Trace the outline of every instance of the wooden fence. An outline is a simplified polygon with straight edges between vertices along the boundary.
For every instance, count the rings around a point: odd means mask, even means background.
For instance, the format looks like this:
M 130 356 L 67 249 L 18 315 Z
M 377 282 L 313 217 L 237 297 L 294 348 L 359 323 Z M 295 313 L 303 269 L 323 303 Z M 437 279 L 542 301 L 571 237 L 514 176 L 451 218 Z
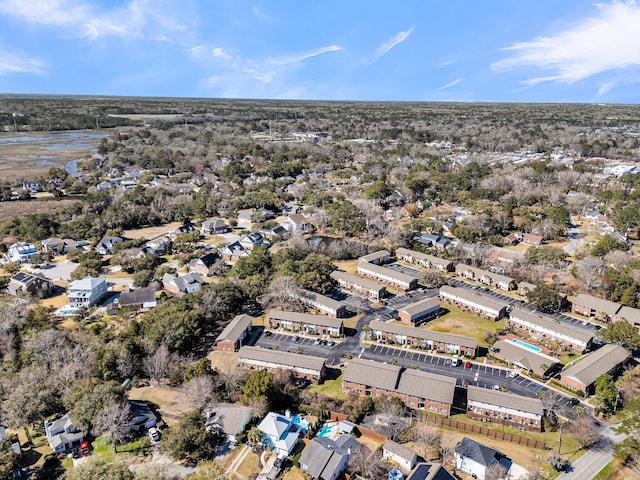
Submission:
M 546 450 L 546 444 L 543 442 L 513 434 L 503 432 L 475 425 L 471 425 L 447 418 L 430 415 L 423 412 L 417 412 L 417 418 L 421 421 L 452 428 L 501 440 L 542 450 Z

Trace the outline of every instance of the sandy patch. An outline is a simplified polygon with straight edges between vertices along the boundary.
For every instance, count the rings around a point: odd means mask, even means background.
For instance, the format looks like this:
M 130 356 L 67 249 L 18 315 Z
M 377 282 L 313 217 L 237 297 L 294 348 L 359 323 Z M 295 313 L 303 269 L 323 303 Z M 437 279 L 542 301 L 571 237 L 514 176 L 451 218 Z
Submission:
M 174 222 L 169 224 L 155 227 L 149 227 L 137 229 L 125 230 L 123 234 L 125 238 L 133 239 L 137 239 L 141 238 L 150 239 L 161 235 L 176 229 L 182 225 L 182 222 Z
M 188 400 L 186 396 L 183 392 L 177 389 L 163 386 L 148 386 L 142 387 L 132 388 L 129 393 L 129 399 L 144 400 L 157 405 L 160 413 L 167 424 L 175 423 L 177 419 L 190 410 Z

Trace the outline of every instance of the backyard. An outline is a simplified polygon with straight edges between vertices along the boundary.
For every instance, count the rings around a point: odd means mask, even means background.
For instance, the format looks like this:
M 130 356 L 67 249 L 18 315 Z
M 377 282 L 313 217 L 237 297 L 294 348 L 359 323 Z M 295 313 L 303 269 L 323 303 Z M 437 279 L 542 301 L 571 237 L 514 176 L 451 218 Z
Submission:
M 462 311 L 450 305 L 442 306 L 448 313 L 428 322 L 425 327 L 429 330 L 460 335 L 471 337 L 477 339 L 480 346 L 489 347 L 490 345 L 485 338 L 486 331 L 495 332 L 504 328 L 504 320 L 495 321 L 483 319 L 472 313 Z

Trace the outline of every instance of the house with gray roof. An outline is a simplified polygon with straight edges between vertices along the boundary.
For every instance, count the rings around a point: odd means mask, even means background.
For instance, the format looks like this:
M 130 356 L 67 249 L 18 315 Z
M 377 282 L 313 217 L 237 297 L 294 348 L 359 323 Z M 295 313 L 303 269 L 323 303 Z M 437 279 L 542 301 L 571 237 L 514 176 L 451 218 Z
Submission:
M 196 273 L 188 273 L 181 276 L 165 273 L 162 278 L 163 286 L 164 289 L 169 292 L 178 295 L 182 295 L 195 292 L 199 290 L 204 282 L 200 276 Z
M 274 412 L 269 412 L 260 423 L 257 428 L 263 433 L 263 445 L 273 449 L 277 452 L 279 456 L 285 456 L 289 455 L 297 443 L 299 438 L 300 433 L 297 425 L 293 422 L 292 418 L 278 414 Z
M 466 437 L 455 446 L 455 452 L 456 468 L 480 480 L 484 480 L 488 469 L 494 464 L 501 464 L 507 473 L 509 471 L 513 462 L 501 452 L 491 447 Z
M 240 314 L 232 319 L 218 336 L 216 339 L 216 350 L 234 352 L 238 350 L 242 345 L 252 330 L 253 326 L 253 317 L 245 314 Z
M 236 442 L 236 436 L 245 431 L 246 426 L 251 422 L 253 416 L 251 408 L 240 404 L 228 403 L 215 403 L 207 406 L 207 412 L 206 428 L 223 432 L 231 442 Z
M 471 311 L 481 317 L 491 319 L 496 321 L 506 316 L 507 312 L 507 304 L 483 296 L 479 293 L 462 288 L 452 287 L 446 284 L 440 288 L 439 293 L 440 299 L 444 302 L 451 304 L 463 310 Z
M 561 374 L 561 384 L 567 388 L 581 392 L 585 394 L 592 394 L 596 380 L 602 375 L 607 374 L 616 374 L 622 366 L 630 360 L 632 353 L 625 348 L 616 344 L 606 344 L 599 349 L 589 354 L 564 370 Z
M 326 372 L 326 358 L 258 347 L 250 346 L 242 346 L 238 352 L 238 364 L 241 368 L 250 369 L 261 370 L 265 369 L 269 371 L 277 369 L 284 369 L 289 370 L 298 377 L 306 379 L 314 383 L 321 383 Z
M 201 234 L 205 235 L 208 234 L 221 234 L 230 232 L 231 230 L 230 226 L 224 221 L 220 219 L 208 219 L 203 221 L 201 227 Z
M 497 390 L 469 385 L 467 389 L 467 416 L 483 422 L 501 424 L 524 431 L 542 431 L 543 404 L 540 399 L 523 396 L 508 392 L 497 391 Z
M 583 315 L 589 317 L 593 316 L 604 321 L 608 321 L 615 316 L 621 306 L 619 303 L 613 302 L 586 294 L 582 294 L 577 295 L 572 304 L 572 311 Z
M 457 275 L 467 279 L 473 280 L 499 289 L 507 291 L 512 289 L 515 283 L 513 278 L 486 270 L 470 266 L 463 263 L 458 263 L 455 268 L 455 271 Z
M 116 244 L 117 244 L 123 241 L 122 237 L 117 237 L 105 236 L 95 245 L 95 250 L 102 255 L 111 255 Z
M 84 440 L 84 433 L 74 426 L 68 413 L 63 416 L 52 421 L 45 420 L 44 424 L 46 437 L 51 448 L 56 454 L 65 453 L 70 453 L 75 448 L 79 447 L 80 443 Z
M 7 291 L 12 295 L 16 295 L 20 292 L 37 296 L 39 298 L 46 298 L 52 295 L 55 290 L 55 286 L 51 280 L 39 274 L 32 274 L 23 272 L 19 272 L 12 276 L 7 287 Z
M 389 262 L 391 255 L 389 251 L 385 250 L 379 250 L 358 258 L 358 263 L 371 263 L 377 265 L 382 265 Z
M 340 447 L 331 439 L 327 437 L 315 437 L 309 443 L 304 450 L 299 460 L 300 468 L 314 479 L 321 480 L 335 480 L 345 469 L 348 463 L 350 456 L 348 450 Z
M 400 398 L 410 408 L 428 410 L 445 416 L 449 416 L 454 395 L 456 382 L 456 378 L 430 373 L 415 369 L 406 369 L 400 366 L 357 358 L 349 361 L 344 372 L 342 390 L 346 393 L 354 393 L 361 396 L 383 396 Z
M 383 455 L 383 459 L 389 460 L 397 465 L 405 472 L 411 471 L 417 463 L 417 456 L 416 452 L 407 447 L 387 438 L 383 444 L 382 449 Z
M 153 288 L 145 287 L 123 292 L 120 295 L 118 302 L 119 307 L 128 307 L 133 309 L 152 308 L 156 306 L 157 302 L 155 290 Z
M 510 365 L 529 373 L 533 373 L 540 377 L 545 378 L 561 369 L 562 365 L 559 360 L 553 357 L 533 350 L 520 345 L 511 341 L 501 340 L 495 342 L 490 350 L 489 355 L 506 362 Z

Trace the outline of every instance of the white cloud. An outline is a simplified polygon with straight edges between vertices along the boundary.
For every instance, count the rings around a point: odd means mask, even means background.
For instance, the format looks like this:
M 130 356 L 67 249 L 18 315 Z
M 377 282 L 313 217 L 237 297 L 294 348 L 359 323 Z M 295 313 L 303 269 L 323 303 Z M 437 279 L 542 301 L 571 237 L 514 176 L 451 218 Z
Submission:
M 0 47 L 0 76 L 16 73 L 31 73 L 41 75 L 45 72 L 44 66 L 42 62 L 34 58 L 30 58 L 22 53 L 20 52 L 10 52 L 5 50 Z
M 224 60 L 229 60 L 233 57 L 229 54 L 227 53 L 222 49 L 217 47 L 212 50 L 212 56 L 215 57 L 220 58 Z
M 407 40 L 413 31 L 415 27 L 411 27 L 408 31 L 402 31 L 398 33 L 393 37 L 385 42 L 379 47 L 374 56 L 375 59 L 382 57 L 398 45 Z
M 444 85 L 438 88 L 437 90 L 444 90 L 452 87 L 462 82 L 462 78 L 457 78 L 451 82 Z
M 548 71 L 549 75 L 536 76 L 528 79 L 523 83 L 530 86 L 545 82 L 559 82 L 571 84 L 598 74 L 640 66 L 640 7 L 633 1 L 621 2 L 615 1 L 609 4 L 597 5 L 598 11 L 592 16 L 582 20 L 555 35 L 539 37 L 527 42 L 518 42 L 505 49 L 511 55 L 491 65 L 493 70 L 500 72 L 532 67 Z M 604 83 L 600 89 L 602 94 L 606 93 L 611 87 Z
M 305 53 L 290 55 L 292 56 L 275 57 L 268 59 L 268 62 L 273 64 L 280 65 L 299 63 L 305 60 L 322 55 L 328 53 L 340 51 L 343 49 L 341 46 L 335 45 L 331 45 L 326 47 L 322 47 Z
M 131 0 L 125 6 L 106 10 L 100 9 L 88 2 L 80 0 L 0 0 L 0 13 L 19 18 L 27 23 L 62 28 L 66 36 L 85 38 L 92 40 L 102 37 L 114 36 L 127 38 L 144 36 L 143 29 L 147 28 L 153 33 L 148 37 L 168 41 L 167 32 L 176 30 L 183 31 L 186 27 L 176 20 L 176 7 L 171 7 L 171 2 L 143 0 Z

